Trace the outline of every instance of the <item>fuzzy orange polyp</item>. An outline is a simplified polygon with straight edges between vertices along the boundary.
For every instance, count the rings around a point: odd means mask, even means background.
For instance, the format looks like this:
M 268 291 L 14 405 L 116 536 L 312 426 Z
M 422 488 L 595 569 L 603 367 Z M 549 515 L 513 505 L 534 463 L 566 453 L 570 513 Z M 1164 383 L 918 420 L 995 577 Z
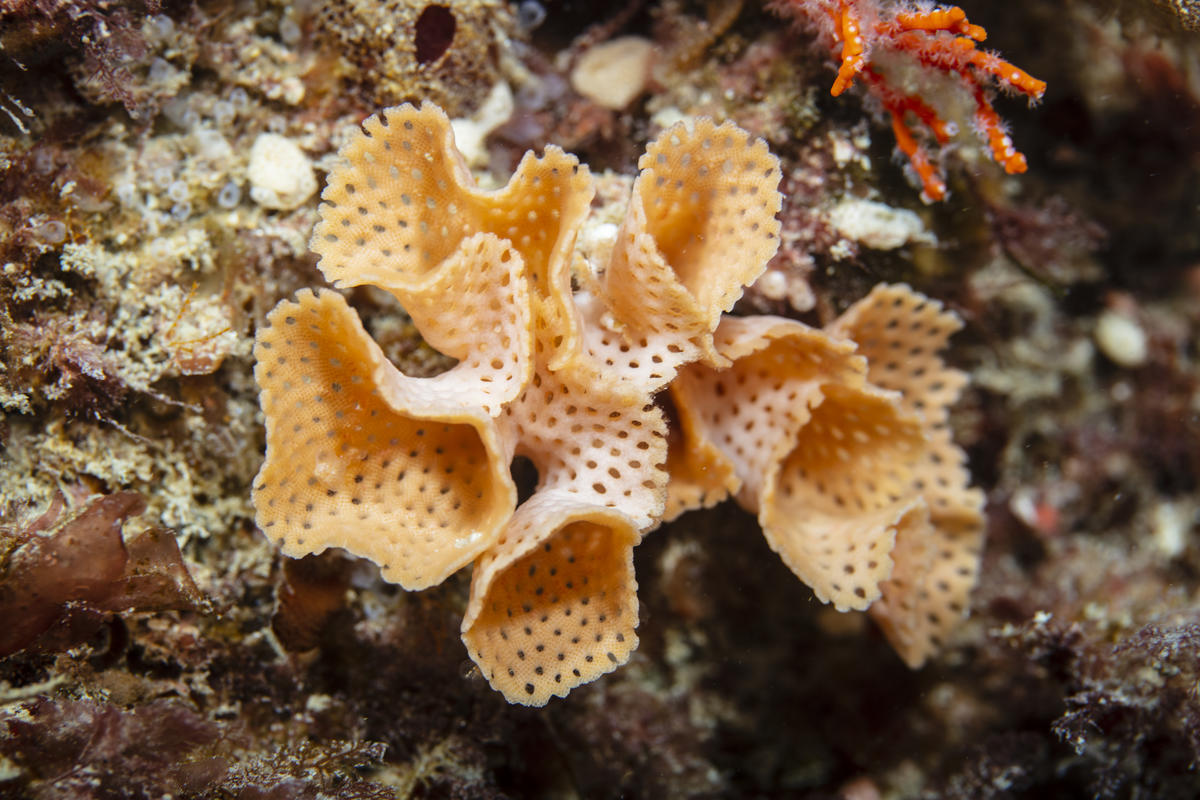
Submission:
M 970 23 L 965 12 L 958 5 L 921 12 L 901 12 L 864 30 L 861 15 L 855 13 L 850 2 L 840 0 L 835 8 L 824 7 L 832 23 L 834 43 L 841 46 L 839 70 L 830 93 L 836 97 L 848 89 L 859 74 L 889 113 L 899 149 L 908 159 L 921 183 L 926 200 L 940 200 L 946 196 L 946 184 L 904 119 L 911 111 L 934 135 L 940 144 L 946 144 L 953 134 L 952 126 L 941 118 L 929 104 L 915 94 L 905 94 L 893 88 L 885 77 L 873 69 L 867 51 L 875 47 L 908 53 L 924 66 L 960 76 L 973 90 L 976 106 L 975 122 L 980 133 L 987 141 L 991 155 L 1010 175 L 1026 171 L 1026 158 L 1017 150 L 984 91 L 982 73 L 1006 87 L 1028 96 L 1032 101 L 1041 100 L 1047 85 L 994 53 L 977 49 L 976 43 L 986 40 L 986 29 Z
M 997 78 L 1001 83 L 1012 87 L 1034 100 L 1040 100 L 1048 86 L 1045 82 L 1035 78 L 1006 60 L 992 54 L 976 50 L 971 56 L 971 64 Z
M 944 199 L 946 192 L 945 182 L 939 177 L 936 170 L 925 151 L 914 138 L 903 119 L 903 112 L 889 109 L 893 130 L 899 148 L 908 158 L 922 185 L 924 196 L 934 202 Z
M 944 199 L 946 192 L 945 182 L 941 179 L 928 154 L 913 135 L 904 118 L 910 111 L 931 131 L 940 144 L 946 144 L 954 133 L 953 125 L 942 119 L 934 109 L 917 95 L 904 95 L 892 90 L 881 75 L 868 67 L 863 73 L 869 85 L 889 113 L 898 148 L 907 158 L 922 186 L 923 196 L 929 203 Z
M 1041 99 L 1047 86 L 1045 82 L 1035 78 L 1006 60 L 993 53 L 977 49 L 974 41 L 961 37 L 953 39 L 949 46 L 963 54 L 968 65 L 993 76 L 1004 85 L 1010 86 L 1035 100 Z M 925 50 L 924 43 L 917 43 L 913 50 Z
M 939 144 L 946 144 L 956 131 L 954 125 L 942 119 L 935 109 L 917 95 L 905 95 L 893 92 L 886 86 L 885 79 L 875 71 L 868 69 L 865 74 L 887 109 L 902 120 L 907 113 L 911 112 L 927 127 L 932 131 Z
M 1001 119 L 982 92 L 976 92 L 977 109 L 976 114 L 976 124 L 987 138 L 994 160 L 1003 166 L 1008 174 L 1023 174 L 1027 168 L 1027 162 L 1024 155 L 1016 151 Z
M 930 32 L 946 31 L 958 35 L 967 36 L 977 41 L 985 41 L 987 31 L 981 26 L 970 24 L 966 17 L 966 13 L 959 7 L 953 6 L 947 9 L 935 9 L 929 12 L 897 13 L 895 23 L 901 30 L 920 30 Z
M 842 3 L 835 22 L 836 30 L 842 44 L 841 63 L 837 77 L 831 90 L 831 96 L 838 96 L 851 86 L 856 75 L 865 67 L 866 61 L 860 22 L 850 10 L 846 3 Z

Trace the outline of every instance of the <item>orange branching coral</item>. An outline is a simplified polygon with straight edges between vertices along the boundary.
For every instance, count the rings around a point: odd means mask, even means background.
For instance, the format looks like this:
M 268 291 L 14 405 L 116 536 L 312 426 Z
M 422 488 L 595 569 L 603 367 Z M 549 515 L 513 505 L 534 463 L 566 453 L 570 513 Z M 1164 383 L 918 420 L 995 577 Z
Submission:
M 303 291 L 278 305 L 256 341 L 257 375 L 267 427 L 267 456 L 253 489 L 258 525 L 292 557 L 340 547 L 378 562 L 384 577 L 412 590 L 428 587 L 475 562 L 461 637 L 484 677 L 511 701 L 538 706 L 621 665 L 637 645 L 638 608 L 631 550 L 647 531 L 667 519 L 730 494 L 758 513 L 770 543 L 819 596 L 845 609 L 887 604 L 878 617 L 906 659 L 915 664 L 948 624 L 927 625 L 952 600 L 960 612 L 974 572 L 948 574 L 931 590 L 926 576 L 946 573 L 949 551 L 964 563 L 977 552 L 977 498 L 967 493 L 962 459 L 945 432 L 945 410 L 962 381 L 936 358 L 953 321 L 904 288 L 854 309 L 828 332 L 774 317 L 724 317 L 778 248 L 779 165 L 763 143 L 731 124 L 676 125 L 649 145 L 608 265 L 587 265 L 573 246 L 594 194 L 588 169 L 556 147 L 524 158 L 507 186 L 491 193 L 476 188 L 455 147 L 447 115 L 429 105 L 389 109 L 366 121 L 329 178 L 312 244 L 324 274 L 338 286 L 375 285 L 395 295 L 429 343 L 459 363 L 430 379 L 406 376 L 385 358 L 341 293 Z M 920 374 L 892 364 L 893 337 L 872 328 L 882 319 L 902 326 L 910 349 L 923 348 Z M 538 485 L 520 507 L 509 466 L 519 455 L 537 468 Z M 680 425 L 672 431 L 656 394 L 668 386 Z M 850 339 L 867 336 L 866 359 Z
M 1010 92 L 1023 94 L 1034 102 L 1042 98 L 1047 85 L 992 52 L 979 49 L 976 44 L 987 39 L 984 27 L 970 23 L 962 9 L 956 6 L 917 10 L 871 0 L 774 0 L 776 11 L 817 29 L 828 42 L 840 65 L 830 94 L 838 97 L 860 78 L 889 115 L 898 147 L 909 160 L 928 202 L 940 200 L 946 196 L 946 184 L 906 120 L 910 113 L 944 146 L 954 134 L 957 126 L 941 117 L 934 107 L 918 94 L 899 90 L 888 76 L 875 67 L 887 53 L 903 54 L 929 70 L 955 75 L 969 87 L 975 104 L 974 126 L 987 143 L 993 158 L 1010 174 L 1025 172 L 1027 159 L 1018 151 L 991 102 L 987 88 L 993 83 Z

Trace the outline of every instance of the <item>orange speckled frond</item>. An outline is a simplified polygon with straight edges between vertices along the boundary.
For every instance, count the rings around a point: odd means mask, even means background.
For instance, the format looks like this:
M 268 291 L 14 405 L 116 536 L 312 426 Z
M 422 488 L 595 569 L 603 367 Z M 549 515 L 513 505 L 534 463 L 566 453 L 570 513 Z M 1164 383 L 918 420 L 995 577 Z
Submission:
M 731 465 L 740 487 L 739 502 L 748 509 L 756 510 L 763 483 L 794 445 L 796 436 L 808 421 L 811 409 L 821 403 L 823 383 L 843 383 L 853 386 L 863 386 L 865 365 L 854 353 L 853 345 L 798 322 L 775 317 L 728 318 L 721 323 L 714 340 L 719 354 L 732 365 L 718 371 L 698 362 L 683 369 L 671 386 L 671 396 L 684 429 L 693 431 L 692 437 L 707 444 L 671 457 L 673 465 L 700 458 L 686 467 L 689 472 L 701 471 L 708 456 L 707 445 L 715 447 Z
M 761 141 L 729 122 L 717 127 L 710 119 L 699 119 L 690 131 L 682 123 L 667 130 L 649 145 L 638 165 L 642 168 L 608 268 L 598 290 L 632 341 L 645 336 L 657 337 L 716 363 L 710 339 L 723 311 L 729 310 L 778 249 L 780 197 L 777 187 L 781 176 L 778 161 Z
M 411 411 L 431 413 L 464 405 L 483 408 L 494 416 L 526 387 L 533 374 L 532 314 L 528 284 L 523 273 L 523 260 L 510 244 L 490 234 L 477 234 L 469 238 L 425 280 L 400 292 L 405 306 L 429 344 L 441 352 L 460 360 L 458 365 L 440 375 L 420 380 L 404 378 L 387 383 L 390 402 Z
M 890 575 L 894 529 L 904 512 L 917 500 L 913 471 L 925 445 L 918 420 L 900 410 L 895 393 L 831 384 L 822 387 L 823 398 L 798 436 L 792 450 L 766 482 L 759 506 L 759 519 L 768 541 L 793 571 L 812 588 L 820 600 L 833 603 L 839 610 L 864 609 L 880 595 L 879 584 Z
M 506 187 L 493 192 L 477 190 L 454 145 L 450 121 L 438 107 L 427 104 L 418 109 L 408 105 L 388 109 L 364 121 L 362 134 L 353 138 L 339 154 L 346 165 L 332 172 L 322 196 L 321 217 L 312 239 L 312 249 L 322 257 L 318 268 L 338 286 L 372 284 L 393 292 L 404 302 L 407 291 L 446 260 L 472 235 L 489 232 L 508 242 L 521 256 L 534 301 L 540 349 L 554 350 L 552 367 L 571 355 L 578 344 L 578 325 L 570 299 L 570 259 L 577 231 L 588 211 L 594 191 L 588 170 L 559 148 L 549 147 L 541 158 L 527 153 Z
M 453 144 L 453 137 L 447 116 L 436 106 L 424 105 L 419 109 L 409 105 L 385 110 L 364 120 L 362 134 L 353 137 L 338 154 L 344 165 L 332 172 L 322 193 L 321 218 L 314 231 L 310 247 L 322 257 L 318 268 L 338 287 L 369 284 L 388 288 L 420 279 L 453 253 L 463 239 L 482 230 L 483 205 L 487 195 L 473 189 L 473 179 Z
M 660 409 L 655 406 L 648 394 L 622 390 L 620 385 L 588 382 L 589 373 L 568 369 L 556 373 L 537 373 L 527 391 L 506 410 L 505 422 L 518 442 L 516 453 L 530 458 L 540 476 L 539 489 L 555 489 L 594 506 L 620 509 L 641 531 L 655 523 L 662 511 L 666 481 L 666 426 Z
M 692 348 L 679 345 L 667 338 L 650 335 L 634 335 L 614 320 L 598 297 L 585 291 L 575 294 L 575 301 L 583 325 L 582 336 L 583 350 L 588 359 L 579 361 L 580 368 L 590 368 L 601 382 L 608 382 L 615 378 L 627 386 L 650 393 L 658 392 L 673 379 L 679 366 L 695 358 L 696 354 Z
M 918 464 L 916 474 L 916 486 L 930 507 L 930 512 L 935 520 L 945 517 L 951 518 L 974 517 L 981 518 L 984 499 L 982 491 L 969 485 L 970 476 L 966 464 L 966 455 L 961 448 L 953 442 L 949 429 L 941 427 L 926 431 L 927 443 L 925 455 Z
M 698 418 L 699 410 L 693 401 L 681 409 L 674 403 L 674 391 L 664 393 L 675 418 L 669 428 L 667 470 L 670 476 L 662 521 L 670 522 L 689 511 L 714 506 L 739 490 L 742 484 L 736 473 L 733 461 L 709 438 L 711 431 L 704 421 Z
M 931 519 L 926 505 L 922 503 L 907 513 L 897 528 L 896 544 L 892 554 L 895 565 L 890 579 L 882 585 L 882 597 L 867 610 L 903 660 L 912 668 L 920 667 L 944 643 L 946 637 L 967 613 L 969 593 L 975 584 L 982 547 L 983 528 L 979 514 L 947 515 L 936 524 Z
M 511 702 L 538 706 L 624 664 L 637 645 L 638 606 L 631 550 L 639 537 L 635 524 L 618 511 L 590 505 L 562 491 L 541 491 L 520 507 L 498 543 L 476 565 L 471 588 L 471 600 L 462 625 L 463 639 L 471 656 L 489 682 Z
M 416 418 L 386 402 L 380 385 L 403 379 L 363 329 L 357 316 L 338 293 L 301 291 L 295 302 L 283 301 L 268 315 L 269 326 L 259 331 L 256 343 L 256 374 L 267 428 L 267 457 L 253 485 L 257 524 L 291 556 L 298 557 L 337 546 L 378 563 L 386 579 L 413 590 L 433 585 L 471 561 L 495 541 L 515 505 L 516 495 L 494 421 L 481 409 L 459 408 L 436 418 Z
M 868 359 L 868 374 L 874 384 L 900 392 L 902 407 L 920 417 L 927 445 L 914 470 L 914 486 L 922 499 L 920 507 L 910 512 L 899 528 L 894 556 L 897 565 L 890 580 L 883 585 L 883 598 L 869 609 L 907 664 L 918 666 L 937 648 L 964 613 L 977 570 L 984 528 L 982 491 L 970 487 L 965 453 L 952 440 L 947 424 L 948 412 L 968 380 L 965 372 L 946 366 L 940 356 L 950 336 L 962 326 L 958 316 L 904 285 L 879 285 L 836 320 L 829 330 L 854 339 Z
M 865 297 L 854 304 L 829 326 L 830 333 L 848 338 L 858 344 L 858 352 L 867 357 L 869 380 L 875 385 L 901 393 L 904 409 L 921 414 L 930 425 L 945 423 L 948 407 L 956 401 L 967 381 L 966 373 L 945 365 L 940 355 L 951 335 L 960 329 L 962 324 L 958 316 L 943 309 L 942 304 L 915 292 L 909 286 L 880 284 Z
M 924 502 L 899 528 L 893 557 L 897 565 L 890 580 L 883 585 L 883 597 L 869 609 L 903 660 L 912 667 L 918 667 L 943 644 L 947 635 L 964 616 L 977 575 L 984 535 L 983 494 L 979 489 L 969 487 L 964 453 L 951 439 L 948 429 L 942 426 L 927 433 L 928 445 L 916 471 L 916 486 Z
M 573 156 L 551 145 L 539 159 L 527 152 L 507 185 L 499 194 L 506 199 L 491 209 L 487 221 L 498 236 L 508 239 L 523 256 L 534 305 L 536 348 L 549 369 L 557 369 L 577 356 L 580 336 L 578 316 L 571 298 L 571 260 L 578 231 L 590 209 L 594 188 L 588 169 Z
M 854 343 L 797 322 L 770 317 L 724 319 L 714 340 L 719 353 L 732 363 L 719 371 L 697 363 L 684 368 L 669 389 L 684 430 L 698 431 L 701 442 L 718 450 L 739 479 L 738 502 L 758 516 L 769 544 L 822 601 L 833 602 L 840 610 L 865 608 L 880 595 L 880 583 L 890 574 L 894 527 L 916 498 L 914 468 L 923 456 L 925 443 L 919 419 L 901 408 L 899 395 L 866 385 L 867 362 L 854 352 Z M 682 507 L 684 496 L 672 494 L 671 509 Z M 700 470 L 673 454 L 672 465 L 682 461 L 692 473 Z M 699 459 L 707 450 L 692 443 Z

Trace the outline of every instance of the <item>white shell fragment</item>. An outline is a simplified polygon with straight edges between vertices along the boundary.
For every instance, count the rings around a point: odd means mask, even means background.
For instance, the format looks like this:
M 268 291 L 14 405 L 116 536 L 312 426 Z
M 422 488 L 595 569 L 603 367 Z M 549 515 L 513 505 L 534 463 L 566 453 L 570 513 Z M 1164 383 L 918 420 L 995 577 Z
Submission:
M 278 134 L 264 133 L 258 136 L 251 150 L 247 174 L 250 185 L 250 197 L 261 206 L 275 210 L 292 210 L 306 202 L 317 191 L 317 183 L 311 161 L 292 140 Z
M 629 36 L 618 38 L 591 48 L 585 52 L 571 72 L 570 81 L 575 91 L 596 103 L 609 109 L 620 110 L 626 107 L 644 91 L 649 78 L 653 55 L 653 43 L 640 37 Z

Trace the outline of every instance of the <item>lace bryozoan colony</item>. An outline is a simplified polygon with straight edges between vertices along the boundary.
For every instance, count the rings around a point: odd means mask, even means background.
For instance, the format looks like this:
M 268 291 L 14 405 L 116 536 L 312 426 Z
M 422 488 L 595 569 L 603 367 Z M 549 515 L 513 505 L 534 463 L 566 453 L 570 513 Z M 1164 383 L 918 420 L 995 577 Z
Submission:
M 637 644 L 638 609 L 632 550 L 659 523 L 730 496 L 758 517 L 770 545 L 823 602 L 871 612 L 906 663 L 920 665 L 963 615 L 975 576 L 982 533 L 981 504 L 946 428 L 947 410 L 966 380 L 937 355 L 959 323 L 954 316 L 903 286 L 880 286 L 823 331 L 777 317 L 730 317 L 727 313 L 777 250 L 780 170 L 765 144 L 733 125 L 702 120 L 668 129 L 648 147 L 608 264 L 586 265 L 574 246 L 595 192 L 587 167 L 557 148 L 526 155 L 505 188 L 479 191 L 458 153 L 446 114 L 429 105 L 388 109 L 367 120 L 330 175 L 312 245 L 324 275 L 339 288 L 370 284 L 395 295 L 428 343 L 459 363 L 435 378 L 408 377 L 389 362 L 340 293 L 308 290 L 278 305 L 256 340 L 256 370 L 267 427 L 267 455 L 253 488 L 258 525 L 293 558 L 337 547 L 376 562 L 384 578 L 412 591 L 430 587 L 473 562 L 471 594 L 462 625 L 463 642 L 484 676 L 512 702 L 540 705 L 625 663 Z M 520 505 L 509 467 L 516 456 L 528 458 L 539 473 L 536 491 Z M 670 402 L 679 425 L 670 431 L 662 404 Z

